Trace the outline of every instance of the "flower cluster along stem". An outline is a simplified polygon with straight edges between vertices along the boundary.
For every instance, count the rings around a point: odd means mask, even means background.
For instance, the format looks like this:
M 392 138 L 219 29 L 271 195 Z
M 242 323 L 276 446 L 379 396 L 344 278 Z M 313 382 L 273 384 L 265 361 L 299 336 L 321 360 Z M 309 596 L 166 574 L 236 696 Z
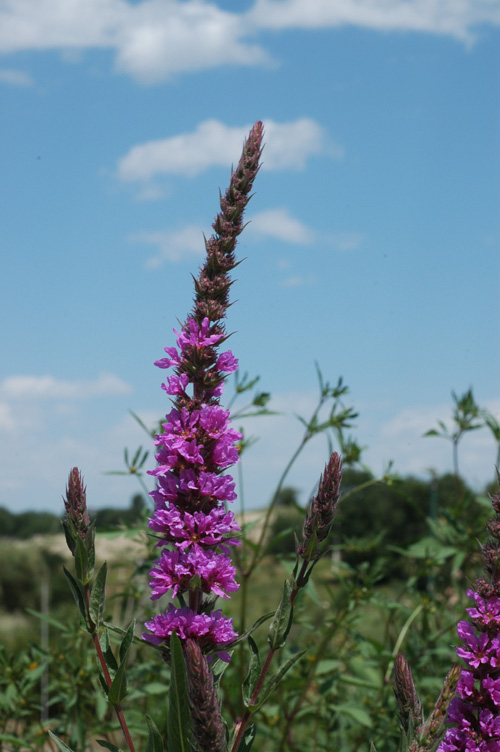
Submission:
M 237 536 L 241 530 L 227 504 L 236 500 L 234 479 L 226 471 L 238 461 L 238 445 L 243 436 L 230 425 L 229 412 L 219 404 L 227 375 L 237 370 L 238 362 L 230 350 L 221 353 L 217 350 L 227 339 L 224 324 L 232 281 L 229 274 L 237 264 L 234 253 L 237 239 L 243 228 L 243 216 L 259 166 L 262 147 L 263 127 L 260 121 L 253 126 L 245 143 L 240 161 L 231 175 L 230 185 L 220 200 L 220 211 L 213 223 L 214 235 L 205 242 L 206 258 L 195 281 L 195 297 L 192 311 L 176 335 L 177 347 L 165 347 L 166 356 L 155 363 L 160 368 L 174 370 L 162 387 L 174 405 L 166 417 L 162 433 L 156 436 L 158 467 L 149 473 L 157 479 L 156 489 L 151 494 L 156 506 L 148 525 L 157 538 L 162 553 L 150 572 L 151 599 L 155 600 L 169 593 L 171 600 L 166 610 L 147 622 L 144 639 L 168 650 L 171 635 L 175 633 L 183 644 L 195 641 L 205 655 L 215 652 L 224 660 L 230 660 L 224 648 L 237 638 L 231 620 L 213 608 L 217 597 L 228 598 L 239 586 L 235 579 L 236 569 L 230 558 L 230 548 L 241 543 Z M 196 648 L 190 647 L 194 657 Z
M 453 725 L 447 730 L 437 752 L 490 752 L 500 749 L 500 490 L 491 500 L 495 516 L 486 524 L 490 537 L 482 549 L 484 573 L 466 593 L 474 604 L 466 609 L 469 619 L 460 621 L 457 630 L 462 642 L 456 653 L 467 665 L 461 671 L 457 689 L 457 696 L 450 701 L 447 722 Z

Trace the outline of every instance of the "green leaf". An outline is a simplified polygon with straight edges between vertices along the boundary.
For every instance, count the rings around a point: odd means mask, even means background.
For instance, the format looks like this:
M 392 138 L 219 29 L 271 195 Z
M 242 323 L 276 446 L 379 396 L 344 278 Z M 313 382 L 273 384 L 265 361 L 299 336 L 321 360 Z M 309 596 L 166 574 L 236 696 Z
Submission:
M 63 570 L 78 608 L 79 610 L 81 626 L 88 629 L 87 621 L 87 617 L 83 587 L 80 582 L 79 583 L 64 566 Z
M 54 741 L 61 752 L 73 752 L 73 750 L 69 747 L 49 730 L 48 733 L 52 740 Z
M 118 668 L 118 664 L 113 653 L 111 649 L 108 630 L 107 628 L 104 630 L 100 640 L 101 647 L 103 652 L 106 663 L 111 673 L 112 677 Z
M 290 601 L 291 593 L 291 585 L 289 580 L 285 580 L 282 598 L 269 627 L 268 637 L 268 641 L 272 649 L 276 650 L 282 647 L 285 643 L 292 623 L 293 615 L 293 608 Z
M 255 705 L 249 706 L 250 712 L 255 712 L 260 707 L 261 707 L 282 680 L 286 674 L 294 665 L 307 651 L 303 650 L 289 658 L 279 669 L 276 674 L 272 676 L 267 680 L 259 694 L 258 701 Z
M 120 659 L 121 663 L 125 662 L 128 655 L 128 653 L 133 641 L 135 625 L 135 620 L 133 620 L 128 629 L 120 645 L 119 651 Z
M 218 688 L 221 679 L 226 669 L 228 668 L 229 664 L 228 662 L 216 657 L 213 659 L 212 666 L 212 671 L 214 683 L 214 687 Z M 229 650 L 228 653 L 231 658 L 234 650 Z
M 98 573 L 91 592 L 89 607 L 89 613 L 93 623 L 95 624 L 96 628 L 99 628 L 101 623 L 104 609 L 107 568 L 106 562 L 104 562 Z
M 75 560 L 75 567 L 77 578 L 84 584 L 88 584 L 88 572 L 89 568 L 88 555 L 84 542 L 80 536 L 81 535 L 76 535 L 75 541 L 76 543 L 76 549 L 74 554 Z
M 4 741 L 15 746 L 22 747 L 26 747 L 26 740 L 13 736 L 9 734 L 0 734 L 0 741 Z
M 238 752 L 249 752 L 252 746 L 255 739 L 256 733 L 256 729 L 255 724 L 250 724 L 247 728 L 244 733 L 243 737 L 238 747 Z
M 160 682 L 151 682 L 142 686 L 142 690 L 146 696 L 153 695 L 165 694 L 168 689 L 168 685 Z
M 336 706 L 336 710 L 342 715 L 346 714 L 362 725 L 370 729 L 373 725 L 372 721 L 368 713 L 364 710 L 356 706 L 348 705 L 343 705 L 339 706 Z
M 233 647 L 242 642 L 257 629 L 260 625 L 274 616 L 274 612 L 269 612 L 262 616 L 247 630 L 243 633 L 235 640 L 231 643 L 230 647 Z
M 126 663 L 124 660 L 120 665 L 115 674 L 108 692 L 108 700 L 113 705 L 119 705 L 128 692 L 126 674 L 125 672 L 126 668 Z
M 169 704 L 167 721 L 168 743 L 168 752 L 189 752 L 190 718 L 189 703 L 187 687 L 187 672 L 183 653 L 180 641 L 176 634 L 172 633 L 170 640 L 171 660 L 171 681 L 169 695 Z
M 105 748 L 110 750 L 112 752 L 123 752 L 120 748 L 113 744 L 105 740 L 96 740 L 99 745 Z
M 244 681 L 242 689 L 243 695 L 243 700 L 246 707 L 249 705 L 261 672 L 261 664 L 257 645 L 251 636 L 248 636 L 248 642 L 250 647 L 251 653 L 249 669 L 248 673 Z
M 63 623 L 48 615 L 27 607 L 26 606 L 24 610 L 37 618 L 63 631 L 67 632 L 67 626 L 63 624 Z
M 164 749 L 163 742 L 161 735 L 156 725 L 150 716 L 146 715 L 146 719 L 148 724 L 149 733 L 147 745 L 146 752 L 163 752 Z

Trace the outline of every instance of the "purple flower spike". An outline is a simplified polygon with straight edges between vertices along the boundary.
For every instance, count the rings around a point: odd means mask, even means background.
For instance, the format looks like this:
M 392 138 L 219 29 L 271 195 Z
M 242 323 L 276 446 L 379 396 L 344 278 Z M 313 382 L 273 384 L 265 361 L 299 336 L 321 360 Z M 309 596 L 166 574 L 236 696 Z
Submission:
M 457 648 L 457 655 L 467 663 L 467 669 L 462 669 L 457 688 L 458 697 L 453 699 L 448 712 L 448 722 L 455 725 L 448 729 L 437 752 L 491 752 L 500 750 L 500 680 L 499 676 L 500 656 L 500 572 L 496 563 L 500 560 L 500 492 L 491 500 L 496 516 L 487 526 L 491 537 L 482 550 L 485 572 L 488 578 L 481 577 L 476 580 L 475 588 L 467 591 L 467 595 L 474 601 L 475 606 L 465 609 L 471 621 L 459 621 L 457 632 L 463 644 Z
M 148 526 L 157 536 L 162 555 L 150 571 L 152 599 L 156 600 L 166 594 L 180 599 L 181 608 L 170 603 L 166 611 L 147 623 L 144 639 L 156 645 L 168 644 L 173 631 L 184 642 L 191 640 L 205 653 L 214 651 L 227 661 L 230 655 L 218 649 L 237 639 L 230 620 L 213 610 L 216 597 L 228 598 L 238 587 L 229 554 L 231 546 L 239 543 L 234 534 L 240 531 L 232 513 L 226 510 L 225 504 L 236 499 L 234 480 L 224 471 L 239 460 L 238 446 L 243 436 L 230 425 L 229 413 L 218 404 L 227 375 L 237 370 L 238 361 L 230 350 L 220 353 L 216 350 L 228 339 L 222 322 L 229 304 L 230 273 L 237 263 L 234 254 L 237 237 L 243 229 L 243 215 L 259 166 L 263 133 L 262 123 L 257 122 L 251 130 L 238 166 L 231 176 L 230 186 L 220 202 L 221 210 L 213 224 L 214 234 L 206 243 L 207 258 L 195 282 L 195 298 L 193 311 L 179 331 L 175 330 L 176 347 L 164 347 L 166 355 L 154 364 L 163 369 L 174 369 L 161 388 L 173 399 L 173 408 L 166 417 L 162 433 L 155 438 L 157 467 L 151 473 L 158 481 L 151 495 L 155 502 L 155 511 Z M 190 646 L 193 662 L 198 648 Z M 195 661 L 203 668 L 204 664 L 198 656 Z

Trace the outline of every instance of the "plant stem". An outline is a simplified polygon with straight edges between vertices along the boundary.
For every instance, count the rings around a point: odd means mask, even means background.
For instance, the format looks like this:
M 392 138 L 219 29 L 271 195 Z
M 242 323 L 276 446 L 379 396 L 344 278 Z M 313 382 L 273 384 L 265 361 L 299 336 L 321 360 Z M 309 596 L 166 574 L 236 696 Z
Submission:
M 113 684 L 100 643 L 95 624 L 91 620 L 89 611 L 90 599 L 90 588 L 87 583 L 84 587 L 88 621 L 90 625 L 90 631 L 98 659 L 103 672 L 106 683 L 109 688 Z M 119 722 L 130 752 L 135 752 L 134 745 L 128 727 L 126 723 L 121 705 L 115 703 L 113 706 Z
M 275 648 L 270 648 L 258 679 L 253 693 L 249 702 L 250 706 L 254 705 L 257 701 L 261 688 L 269 670 L 270 665 L 275 652 Z M 252 712 L 247 708 L 246 712 L 239 725 L 238 730 L 231 752 L 237 752 L 243 738 L 244 733 L 250 719 Z

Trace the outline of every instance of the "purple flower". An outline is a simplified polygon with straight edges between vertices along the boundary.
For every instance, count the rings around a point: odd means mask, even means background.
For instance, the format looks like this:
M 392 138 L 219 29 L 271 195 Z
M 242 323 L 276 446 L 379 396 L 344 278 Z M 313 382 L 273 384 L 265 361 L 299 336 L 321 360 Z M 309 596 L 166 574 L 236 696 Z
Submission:
M 464 621 L 460 621 L 456 632 L 466 644 L 467 648 L 459 647 L 456 651 L 458 656 L 465 660 L 468 665 L 474 668 L 478 668 L 482 664 L 489 663 L 490 657 L 490 645 L 489 638 L 487 633 L 482 633 L 478 636 L 476 636 L 473 625 Z
M 455 728 L 449 728 L 437 752 L 500 752 L 500 680 L 498 668 L 500 664 L 500 572 L 496 564 L 500 556 L 500 492 L 492 500 L 496 516 L 487 526 L 492 537 L 482 549 L 485 573 L 489 576 L 489 582 L 484 576 L 476 579 L 475 590 L 469 589 L 466 594 L 475 602 L 475 606 L 465 609 L 471 621 L 460 621 L 457 630 L 463 644 L 457 648 L 457 653 L 467 664 L 470 670 L 462 670 L 457 688 L 458 696 L 452 700 L 448 714 L 448 721 L 455 724 Z
M 235 372 L 238 368 L 238 359 L 234 357 L 233 353 L 230 350 L 221 354 L 218 359 L 215 366 L 217 370 L 222 371 L 229 373 Z
M 167 379 L 168 384 L 162 384 L 162 388 L 171 396 L 183 395 L 189 383 L 189 377 L 185 374 L 181 374 L 180 376 L 172 375 L 168 376 Z
M 188 551 L 177 550 L 173 551 L 163 550 L 160 559 L 150 572 L 151 578 L 152 597 L 153 601 L 172 589 L 172 597 L 188 591 L 194 578 L 197 578 L 198 586 L 204 593 L 212 592 L 221 597 L 228 598 L 227 593 L 236 591 L 239 586 L 235 581 L 235 569 L 227 555 L 210 550 L 203 551 L 199 546 Z
M 468 590 L 466 594 L 476 602 L 476 607 L 466 609 L 466 611 L 473 620 L 481 627 L 493 627 L 500 628 L 500 597 L 484 598 L 472 590 Z
M 236 639 L 237 635 L 234 631 L 232 625 L 232 619 L 223 616 L 221 610 L 215 611 L 209 614 L 195 612 L 187 607 L 177 608 L 172 604 L 170 604 L 165 612 L 154 617 L 152 621 L 146 622 L 145 626 L 151 634 L 143 633 L 142 637 L 153 644 L 158 645 L 167 640 L 174 630 L 182 640 L 190 638 L 196 639 L 202 648 L 208 651 L 227 645 Z
M 493 678 L 489 676 L 482 680 L 482 686 L 488 693 L 494 705 L 500 708 L 500 678 Z
M 163 534 L 164 538 L 156 545 L 164 545 L 169 542 L 173 542 L 179 548 L 183 550 L 191 545 L 196 546 L 200 545 L 208 547 L 217 545 L 222 548 L 222 544 L 239 544 L 239 541 L 231 536 L 231 532 L 240 530 L 232 512 L 226 510 L 222 507 L 216 507 L 207 513 L 199 512 L 190 513 L 186 511 L 182 511 L 174 507 L 157 509 L 149 523 L 149 527 L 156 532 Z
M 161 387 L 173 400 L 173 408 L 166 417 L 162 434 L 155 438 L 157 467 L 151 473 L 158 481 L 151 495 L 155 502 L 155 511 L 149 522 L 150 529 L 159 534 L 162 551 L 159 559 L 150 571 L 153 600 L 167 594 L 180 598 L 181 608 L 176 608 L 171 602 L 166 612 L 146 623 L 145 639 L 155 644 L 167 643 L 174 630 L 181 640 L 194 639 L 204 652 L 215 650 L 236 639 L 231 620 L 212 610 L 217 596 L 226 598 L 238 588 L 228 546 L 239 543 L 233 534 L 240 530 L 233 516 L 223 505 L 236 499 L 234 479 L 222 472 L 239 460 L 237 444 L 243 436 L 230 425 L 229 413 L 218 404 L 227 375 L 237 369 L 239 363 L 230 350 L 219 354 L 216 349 L 227 339 L 222 321 L 229 304 L 230 272 L 236 265 L 234 253 L 237 238 L 243 228 L 243 214 L 259 167 L 263 130 L 260 121 L 252 129 L 237 168 L 232 174 L 230 186 L 220 202 L 221 210 L 213 224 L 215 235 L 205 242 L 207 258 L 195 282 L 194 308 L 178 332 L 175 328 L 176 347 L 164 347 L 167 356 L 156 361 L 158 368 L 175 370 Z

